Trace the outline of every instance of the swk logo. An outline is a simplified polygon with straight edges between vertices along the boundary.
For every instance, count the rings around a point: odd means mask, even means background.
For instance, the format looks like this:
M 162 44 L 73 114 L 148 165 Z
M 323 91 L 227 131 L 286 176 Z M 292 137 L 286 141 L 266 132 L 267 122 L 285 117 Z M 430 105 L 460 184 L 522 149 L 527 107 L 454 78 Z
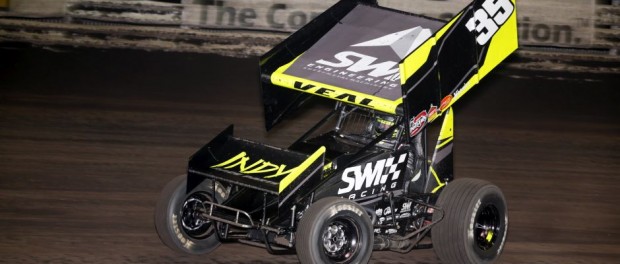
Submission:
M 374 63 L 378 58 L 351 51 L 343 51 L 335 55 L 336 62 L 332 62 L 321 59 L 322 60 L 315 61 L 319 64 L 337 68 L 345 68 L 349 71 L 357 73 L 366 71 L 370 71 L 367 75 L 374 77 L 385 77 L 385 79 L 390 80 L 397 78 L 396 74 L 399 72 L 398 63 L 393 61 L 387 61 L 378 63 Z
M 397 170 L 398 166 L 406 161 L 407 154 L 405 152 L 399 156 L 397 161 L 395 162 L 395 157 L 391 157 L 386 159 L 382 159 L 375 162 L 366 163 L 365 165 L 360 165 L 347 168 L 343 172 L 341 180 L 347 184 L 346 187 L 338 189 L 338 195 L 348 193 L 352 191 L 359 191 L 363 189 L 385 185 L 389 179 L 392 184 L 399 179 L 400 174 L 400 170 Z
M 476 31 L 477 35 L 476 40 L 479 45 L 485 45 L 508 19 L 513 12 L 514 6 L 510 0 L 487 0 L 482 4 L 482 8 L 475 11 L 473 17 L 470 18 L 466 24 L 466 26 L 470 32 Z
M 338 61 L 331 61 L 320 59 L 316 63 L 327 66 L 337 68 L 346 68 L 347 71 L 358 73 L 363 72 L 367 72 L 368 76 L 379 78 L 390 81 L 396 81 L 400 79 L 398 62 L 394 61 L 390 61 L 376 62 L 378 58 L 353 51 L 342 51 L 333 56 Z M 377 47 L 386 46 L 391 48 L 401 60 L 430 37 L 432 34 L 430 30 L 419 27 L 413 28 L 404 30 L 386 35 L 375 39 L 352 45 L 350 47 Z

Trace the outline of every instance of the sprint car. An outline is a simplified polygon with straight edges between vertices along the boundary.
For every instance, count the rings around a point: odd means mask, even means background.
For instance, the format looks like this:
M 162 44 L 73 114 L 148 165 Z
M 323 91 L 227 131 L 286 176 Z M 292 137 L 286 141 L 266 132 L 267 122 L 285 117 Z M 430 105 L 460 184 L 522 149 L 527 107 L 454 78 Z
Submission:
M 156 230 L 164 244 L 178 251 L 191 254 L 206 254 L 216 249 L 221 243 L 236 242 L 263 247 L 272 254 L 296 253 L 301 263 L 367 263 L 374 249 L 405 253 L 414 249 L 433 248 L 441 261 L 448 263 L 483 263 L 496 261 L 504 247 L 508 225 L 507 206 L 502 191 L 492 183 L 472 178 L 453 178 L 453 105 L 495 67 L 518 48 L 515 0 L 475 0 L 449 21 L 445 21 L 382 7 L 374 1 L 343 0 L 337 3 L 261 57 L 259 63 L 265 123 L 267 131 L 286 119 L 294 119 L 292 113 L 299 111 L 312 99 L 320 98 L 332 102 L 333 108 L 309 130 L 287 148 L 279 148 L 235 137 L 232 124 L 189 158 L 187 174 L 176 178 L 165 186 L 155 209 Z

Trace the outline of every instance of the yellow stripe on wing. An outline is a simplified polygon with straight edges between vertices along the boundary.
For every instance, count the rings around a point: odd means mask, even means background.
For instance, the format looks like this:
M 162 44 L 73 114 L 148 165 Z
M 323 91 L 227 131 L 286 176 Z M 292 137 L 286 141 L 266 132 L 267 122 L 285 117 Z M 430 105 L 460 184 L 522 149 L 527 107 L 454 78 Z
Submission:
M 281 193 L 302 173 L 308 169 L 311 164 L 324 155 L 326 148 L 322 146 L 297 167 L 290 174 L 280 181 L 279 186 L 279 193 Z

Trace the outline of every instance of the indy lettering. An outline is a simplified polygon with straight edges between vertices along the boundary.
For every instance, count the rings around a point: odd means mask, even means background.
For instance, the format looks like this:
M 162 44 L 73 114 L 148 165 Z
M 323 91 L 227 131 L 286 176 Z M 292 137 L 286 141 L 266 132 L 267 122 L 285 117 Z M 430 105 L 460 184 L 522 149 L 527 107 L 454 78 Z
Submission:
M 251 163 L 248 162 L 250 159 L 246 152 L 241 152 L 241 153 L 219 164 L 211 166 L 211 168 L 220 168 L 228 170 L 233 170 L 237 171 L 243 174 L 268 174 L 263 176 L 263 178 L 274 178 L 284 176 L 290 174 L 295 168 L 290 169 L 286 170 L 287 165 L 277 165 L 262 159 Z

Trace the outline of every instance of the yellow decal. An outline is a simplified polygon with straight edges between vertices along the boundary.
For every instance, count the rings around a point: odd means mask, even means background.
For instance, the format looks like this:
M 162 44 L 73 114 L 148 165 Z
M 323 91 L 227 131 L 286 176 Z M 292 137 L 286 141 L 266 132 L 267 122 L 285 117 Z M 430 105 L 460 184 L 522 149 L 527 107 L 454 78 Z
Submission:
M 287 165 L 277 165 L 267 161 L 261 159 L 252 163 L 248 165 L 250 158 L 245 151 L 233 157 L 228 160 L 216 165 L 212 166 L 212 168 L 221 168 L 225 169 L 230 170 L 236 167 L 238 172 L 245 174 L 270 174 L 262 178 L 273 178 L 282 176 L 290 174 L 295 168 L 290 169 L 285 171 Z
M 487 242 L 491 242 L 494 234 L 495 233 L 491 230 L 489 230 L 487 234 L 485 239 L 486 239 Z
M 279 185 L 279 193 L 283 193 L 281 192 L 289 185 L 303 172 L 307 170 L 311 164 L 324 155 L 326 148 L 322 146 L 314 153 L 303 162 L 297 167 L 294 170 L 294 171 L 287 176 L 282 180 L 281 181 Z
M 323 171 L 328 171 L 332 170 L 333 163 L 331 162 L 328 163 L 323 166 Z
M 441 182 L 441 181 L 438 176 L 434 169 L 431 166 L 431 172 L 435 179 L 438 185 L 437 187 L 432 190 L 432 193 L 436 193 L 439 189 L 446 185 L 445 183 Z
M 234 169 L 234 170 L 244 174 L 268 174 L 267 176 L 263 176 L 263 178 L 273 178 L 285 176 L 279 183 L 279 192 L 281 192 L 297 178 L 303 172 L 308 169 L 308 167 L 325 153 L 326 149 L 325 147 L 321 147 L 298 166 L 294 168 L 286 170 L 287 165 L 277 165 L 262 159 L 254 162 L 248 162 L 250 159 L 246 152 L 242 152 L 231 158 L 221 163 L 211 166 L 211 168 L 220 168 L 230 170 Z
M 10 5 L 10 0 L 0 0 L 0 9 L 8 9 Z
M 453 141 L 453 118 L 454 120 L 453 112 L 452 108 L 449 108 L 445 113 L 447 114 L 446 115 L 442 124 L 441 131 L 440 129 L 439 139 L 437 143 L 436 149 L 439 149 L 443 147 Z

